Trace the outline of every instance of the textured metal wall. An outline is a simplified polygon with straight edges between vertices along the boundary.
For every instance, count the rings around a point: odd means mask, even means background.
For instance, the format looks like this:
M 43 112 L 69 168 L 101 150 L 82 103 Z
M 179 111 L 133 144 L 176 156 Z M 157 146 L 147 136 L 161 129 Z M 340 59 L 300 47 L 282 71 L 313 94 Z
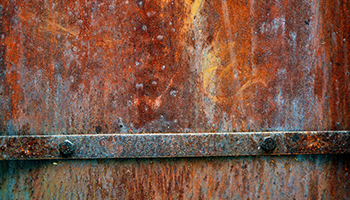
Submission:
M 228 131 L 293 130 L 337 130 L 350 128 L 349 90 L 350 6 L 347 0 L 317 0 L 251 1 L 225 0 L 207 1 L 201 0 L 119 1 L 11 1 L 3 0 L 1 35 L 2 49 L 0 101 L 0 119 L 3 134 L 65 134 L 128 132 L 183 132 Z
M 350 71 L 349 67 L 350 35 L 350 4 L 348 0 L 124 0 L 93 1 L 89 0 L 37 0 L 0 0 L 0 135 L 70 134 L 98 133 L 185 132 L 263 131 L 270 130 L 350 130 Z M 114 160 L 58 161 L 56 166 L 50 161 L 23 161 L 0 162 L 1 175 L 0 192 L 1 199 L 52 198 L 63 199 L 69 197 L 80 199 L 90 198 L 125 197 L 165 199 L 170 197 L 223 198 L 254 199 L 258 197 L 276 199 L 287 198 L 306 199 L 349 199 L 349 156 L 335 156 L 259 157 L 158 160 Z
M 278 199 L 350 199 L 350 179 L 349 174 L 350 156 L 336 156 L 318 155 L 320 156 L 250 157 L 222 158 L 165 159 L 91 160 L 75 160 L 69 161 L 65 160 L 53 161 L 17 161 L 1 162 L 0 181 L 0 199 Z

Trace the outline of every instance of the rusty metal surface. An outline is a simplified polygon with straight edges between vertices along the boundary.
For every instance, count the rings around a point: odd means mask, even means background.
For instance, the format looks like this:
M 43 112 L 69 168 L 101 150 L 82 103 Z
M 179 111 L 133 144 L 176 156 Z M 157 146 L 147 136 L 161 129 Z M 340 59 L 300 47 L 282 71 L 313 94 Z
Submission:
M 350 177 L 349 173 L 350 155 L 306 155 L 304 156 L 273 156 L 212 158 L 170 159 L 129 159 L 77 160 L 39 161 L 0 161 L 0 199 L 243 199 L 339 199 L 344 200 L 350 198 Z
M 345 0 L 143 0 L 0 0 L 0 135 L 5 136 L 28 135 L 62 135 L 124 133 L 212 132 L 350 130 L 349 54 L 350 50 L 350 3 Z M 0 199 L 141 199 L 233 199 L 350 199 L 349 171 L 349 155 L 317 155 L 304 156 L 221 158 L 115 160 L 5 161 L 0 161 Z
M 310 0 L 259 1 L 253 0 L 193 0 L 163 1 L 122 0 L 88 1 L 56 0 L 49 1 L 27 0 L 19 1 L 3 0 L 1 35 L 0 118 L 2 135 L 63 134 L 103 133 L 180 132 L 209 132 L 315 130 L 350 130 L 350 87 L 349 70 L 350 34 L 350 7 L 347 0 L 322 0 L 318 1 Z
M 0 159 L 6 160 L 45 159 L 60 159 L 67 158 L 74 159 L 129 158 L 148 158 L 171 157 L 198 157 L 223 156 L 275 155 L 316 154 L 339 154 L 350 153 L 350 132 L 346 131 L 340 131 L 336 132 L 281 132 L 259 133 L 204 133 L 174 134 L 113 134 L 91 135 L 75 135 L 61 136 L 57 135 L 49 136 L 14 136 L 0 137 Z

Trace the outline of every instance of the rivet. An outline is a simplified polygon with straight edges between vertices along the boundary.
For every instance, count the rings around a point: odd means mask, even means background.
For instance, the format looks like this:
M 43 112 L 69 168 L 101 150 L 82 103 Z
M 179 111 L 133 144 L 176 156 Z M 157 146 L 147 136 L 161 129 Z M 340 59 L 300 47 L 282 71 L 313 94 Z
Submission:
M 266 151 L 271 151 L 275 149 L 277 145 L 275 139 L 274 139 L 271 137 L 266 137 L 262 139 L 264 140 L 263 141 L 261 145 L 261 148 Z
M 69 140 L 65 140 L 65 141 L 59 144 L 58 149 L 62 156 L 64 156 L 64 157 L 72 155 L 74 152 L 74 144 L 70 141 Z

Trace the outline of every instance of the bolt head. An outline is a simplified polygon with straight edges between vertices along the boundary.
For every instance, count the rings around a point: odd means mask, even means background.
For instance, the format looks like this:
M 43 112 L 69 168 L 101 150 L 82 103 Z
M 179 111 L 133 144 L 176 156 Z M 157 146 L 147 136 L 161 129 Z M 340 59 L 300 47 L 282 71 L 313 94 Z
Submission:
M 65 141 L 59 144 L 58 149 L 60 152 L 62 156 L 68 156 L 73 154 L 74 152 L 74 144 L 70 141 L 69 140 L 65 140 Z
M 265 137 L 263 140 L 262 145 L 261 143 L 261 148 L 266 151 L 271 151 L 275 149 L 277 145 L 275 139 L 274 139 L 271 137 Z

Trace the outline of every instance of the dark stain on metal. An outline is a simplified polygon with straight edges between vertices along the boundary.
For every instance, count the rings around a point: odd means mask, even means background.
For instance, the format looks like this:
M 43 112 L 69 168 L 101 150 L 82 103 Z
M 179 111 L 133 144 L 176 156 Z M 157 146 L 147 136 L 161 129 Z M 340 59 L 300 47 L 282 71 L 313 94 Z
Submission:
M 97 125 L 95 129 L 96 133 L 100 133 L 102 130 L 102 128 L 99 124 L 98 127 Z
M 63 157 L 67 157 L 72 155 L 74 152 L 74 145 L 71 141 L 67 140 L 65 140 L 65 141 L 61 143 L 58 145 L 58 149 L 60 153 Z
M 261 148 L 266 151 L 271 151 L 275 149 L 277 145 L 275 140 L 273 139 L 275 138 L 269 137 L 265 137 L 265 139 L 264 137 L 261 145 Z
M 307 154 L 345 154 L 350 152 L 350 135 L 348 131 L 323 131 L 319 132 L 261 132 L 239 133 L 217 133 L 147 134 L 107 134 L 85 135 L 61 135 L 39 136 L 0 136 L 0 159 L 4 160 L 43 159 L 60 159 L 62 155 L 71 159 L 114 158 L 151 158 L 174 157 L 198 157 L 233 156 L 266 155 L 284 155 Z M 59 154 L 56 148 L 57 144 L 59 147 Z

